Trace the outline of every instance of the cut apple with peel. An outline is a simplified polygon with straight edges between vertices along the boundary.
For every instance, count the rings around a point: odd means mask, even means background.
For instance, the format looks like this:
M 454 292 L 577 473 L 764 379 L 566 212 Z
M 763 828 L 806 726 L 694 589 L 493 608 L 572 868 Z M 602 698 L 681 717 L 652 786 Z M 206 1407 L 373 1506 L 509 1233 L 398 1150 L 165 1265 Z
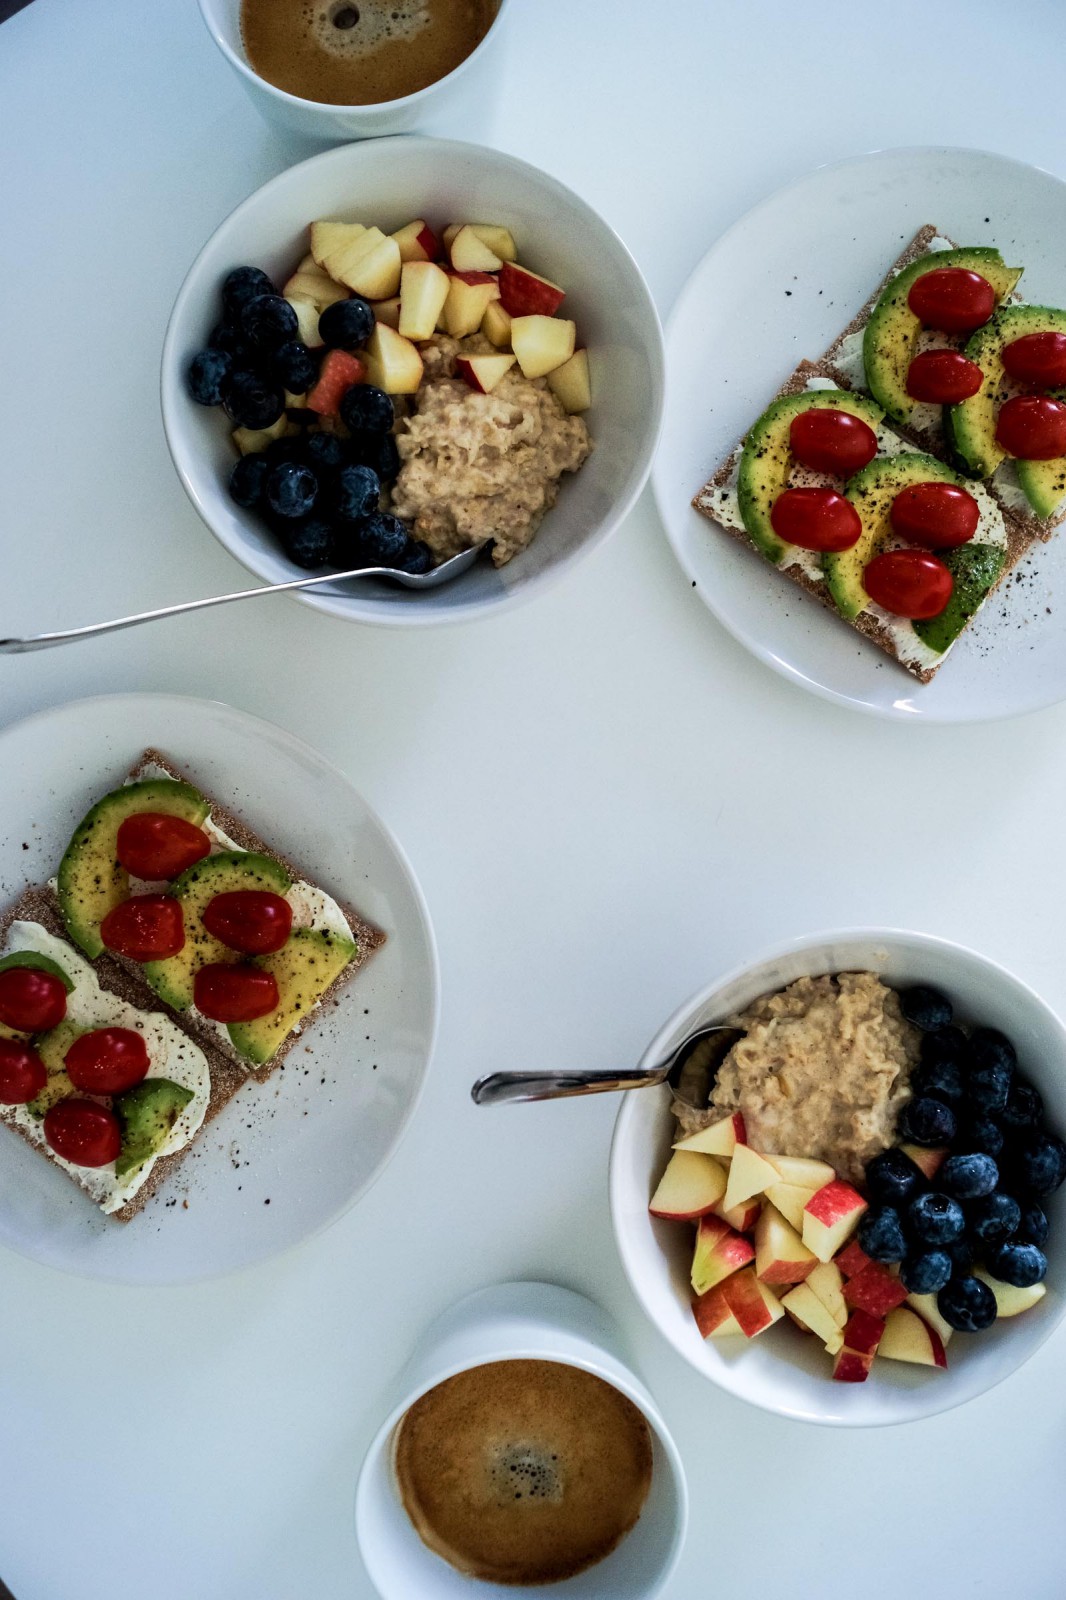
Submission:
M 894 1360 L 942 1368 L 947 1368 L 946 1352 L 938 1333 L 914 1310 L 904 1305 L 890 1311 L 886 1319 L 884 1331 L 877 1347 L 877 1354 Z
M 947 1345 L 955 1331 L 939 1312 L 936 1294 L 917 1294 L 913 1293 L 908 1295 L 906 1304 L 914 1309 L 930 1326 L 938 1335 L 943 1345 Z
M 754 1338 L 784 1315 L 781 1302 L 771 1289 L 757 1278 L 753 1266 L 747 1266 L 725 1279 L 719 1288 L 746 1338 Z
M 1028 1309 L 1042 1298 L 1046 1292 L 1046 1284 L 1041 1282 L 1025 1287 L 1017 1287 L 996 1279 L 983 1268 L 979 1266 L 974 1269 L 974 1275 L 990 1288 L 996 1299 L 997 1317 L 1001 1318 L 1012 1317 Z
M 928 1180 L 932 1180 L 949 1154 L 948 1148 L 928 1148 L 912 1144 L 900 1145 L 900 1150 L 910 1158 Z
M 848 1278 L 855 1276 L 865 1269 L 870 1263 L 871 1259 L 862 1249 L 857 1240 L 853 1239 L 840 1251 L 836 1255 L 834 1259 L 836 1265 L 843 1277 Z
M 743 1117 L 738 1111 L 682 1139 L 674 1145 L 674 1149 L 693 1150 L 731 1160 L 737 1143 L 745 1144 L 746 1132 Z
M 499 349 L 510 348 L 512 317 L 503 307 L 498 298 L 489 302 L 485 310 L 481 325 L 481 331 L 490 342 Z
M 668 1163 L 649 1205 L 649 1211 L 654 1216 L 669 1220 L 695 1220 L 712 1211 L 725 1193 L 726 1181 L 724 1171 L 711 1157 L 687 1152 L 675 1152 Z
M 499 276 L 501 299 L 506 310 L 514 317 L 538 314 L 551 317 L 557 310 L 565 297 L 565 292 L 559 285 L 513 262 L 504 261 L 500 268 Z
M 416 219 L 390 235 L 398 244 L 402 262 L 417 261 L 435 261 L 440 253 L 440 244 L 434 232 L 423 219 Z
M 375 228 L 368 228 L 349 245 L 329 257 L 328 269 L 331 275 L 357 293 L 371 300 L 389 299 L 399 290 L 402 265 L 398 243 Z
M 802 1232 L 804 1208 L 817 1188 L 806 1188 L 781 1182 L 770 1186 L 766 1191 L 766 1197 L 782 1214 L 798 1232 Z
M 717 1286 L 692 1301 L 693 1314 L 702 1338 L 718 1338 L 742 1335 L 742 1330 L 723 1293 L 721 1285 Z
M 847 1320 L 848 1311 L 843 1292 L 843 1281 L 841 1273 L 835 1262 L 817 1263 L 806 1280 L 807 1287 L 821 1299 L 837 1326 L 843 1328 Z
M 408 339 L 423 340 L 432 337 L 449 292 L 450 281 L 444 269 L 430 261 L 410 261 L 402 265 L 400 284 L 400 311 L 398 332 Z
M 900 1280 L 889 1271 L 887 1267 L 877 1261 L 870 1261 L 862 1271 L 848 1279 L 844 1287 L 844 1297 L 848 1306 L 865 1311 L 872 1316 L 883 1319 L 892 1310 L 902 1305 L 907 1297 L 907 1292 Z
M 724 1198 L 712 1208 L 713 1212 L 732 1227 L 736 1231 L 743 1233 L 751 1233 L 755 1226 L 762 1208 L 762 1197 L 754 1197 L 732 1207 L 725 1207 Z
M 798 1283 L 782 1299 L 782 1305 L 786 1312 L 802 1330 L 813 1334 L 821 1340 L 830 1354 L 836 1354 L 844 1344 L 841 1328 L 833 1318 L 825 1305 L 806 1283 Z
M 423 371 L 423 361 L 415 345 L 387 325 L 375 322 L 374 331 L 365 347 L 367 381 L 390 394 L 409 394 L 418 391 Z
M 460 338 L 477 331 L 480 327 L 488 305 L 499 296 L 498 282 L 492 275 L 481 273 L 461 274 L 453 273 L 449 275 L 449 288 L 442 314 L 443 327 L 452 337 Z
M 755 1264 L 757 1276 L 766 1284 L 794 1284 L 802 1282 L 817 1265 L 816 1257 L 803 1243 L 798 1233 L 772 1204 L 766 1203 L 755 1226 Z
M 704 1215 L 699 1222 L 691 1270 L 691 1285 L 698 1297 L 753 1260 L 755 1252 L 750 1241 L 735 1232 L 717 1217 Z
M 567 414 L 573 415 L 582 413 L 590 408 L 592 401 L 591 382 L 587 349 L 576 350 L 571 357 L 548 375 L 549 387 L 559 400 Z
M 723 1202 L 725 1209 L 732 1209 L 751 1198 L 764 1192 L 768 1184 L 776 1182 L 776 1171 L 762 1156 L 746 1144 L 736 1144 L 729 1170 L 729 1178 Z
M 844 1345 L 835 1358 L 833 1377 L 836 1381 L 849 1382 L 862 1382 L 868 1377 L 885 1325 L 883 1321 L 861 1310 L 854 1310 L 849 1318 L 844 1330 Z
M 805 1244 L 823 1263 L 831 1260 L 853 1231 L 867 1208 L 867 1203 L 852 1186 L 842 1180 L 834 1179 L 813 1195 L 804 1210 L 802 1237 Z
M 373 308 L 375 319 L 395 330 L 399 331 L 401 303 L 400 296 L 398 295 L 385 300 L 375 302 Z
M 833 1167 L 821 1160 L 773 1154 L 767 1154 L 765 1158 L 776 1170 L 781 1182 L 807 1189 L 813 1193 L 832 1182 L 837 1175 Z
M 489 246 L 471 225 L 463 225 L 455 234 L 448 246 L 451 263 L 456 270 L 494 272 L 502 266 L 501 259 Z
M 461 356 L 456 359 L 455 369 L 456 375 L 463 378 L 475 391 L 487 394 L 492 392 L 506 374 L 515 365 L 515 357 L 511 354 Z
M 310 348 L 320 347 L 323 343 L 318 327 L 320 313 L 318 305 L 308 298 L 284 296 L 296 314 L 298 325 L 298 338 Z

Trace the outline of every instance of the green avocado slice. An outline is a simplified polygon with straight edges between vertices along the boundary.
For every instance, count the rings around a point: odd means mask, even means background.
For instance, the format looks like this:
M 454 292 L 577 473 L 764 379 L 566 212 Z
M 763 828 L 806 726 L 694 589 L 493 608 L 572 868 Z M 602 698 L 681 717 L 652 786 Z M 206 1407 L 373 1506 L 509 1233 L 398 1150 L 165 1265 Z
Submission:
M 358 952 L 355 943 L 330 932 L 303 928 L 294 930 L 281 950 L 255 959 L 254 964 L 274 973 L 279 989 L 279 1004 L 272 1013 L 251 1022 L 230 1025 L 228 1031 L 235 1050 L 257 1066 L 266 1063 L 293 1030 L 310 1012 L 321 997 Z
M 88 1030 L 69 1021 L 65 1021 L 35 1040 L 35 1047 L 48 1072 L 47 1082 L 38 1095 L 27 1106 L 28 1113 L 38 1119 L 43 1118 L 49 1107 L 75 1091 L 65 1067 L 65 1057 L 74 1040 Z
M 179 1114 L 193 1098 L 193 1091 L 166 1078 L 147 1078 L 138 1085 L 114 1097 L 113 1109 L 121 1127 L 122 1143 L 115 1165 L 116 1177 L 125 1177 L 158 1151 L 169 1137 Z
M 913 621 L 914 631 L 930 648 L 942 653 L 948 649 L 980 607 L 1002 572 L 1006 552 L 999 546 L 971 542 L 952 550 L 937 552 L 953 575 L 954 588 L 947 606 L 936 618 Z
M 915 281 L 929 271 L 955 267 L 977 272 L 992 285 L 998 305 L 1012 292 L 1024 269 L 1005 266 L 999 251 L 990 247 L 968 247 L 928 253 L 906 267 L 887 285 L 868 319 L 863 338 L 863 358 L 867 387 L 892 421 L 905 424 L 910 420 L 918 403 L 908 395 L 906 387 L 907 372 L 917 350 L 922 324 L 908 305 L 908 294 Z
M 46 972 L 62 980 L 67 993 L 72 992 L 75 986 L 73 981 L 60 965 L 46 955 L 32 951 L 17 951 L 0 959 L 0 973 L 13 969 L 31 969 Z

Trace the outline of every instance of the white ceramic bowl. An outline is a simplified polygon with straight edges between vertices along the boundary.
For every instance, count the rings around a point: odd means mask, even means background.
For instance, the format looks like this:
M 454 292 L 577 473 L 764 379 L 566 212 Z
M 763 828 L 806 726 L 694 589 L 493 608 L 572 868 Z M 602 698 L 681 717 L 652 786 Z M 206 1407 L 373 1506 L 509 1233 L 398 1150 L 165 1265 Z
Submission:
M 230 500 L 225 485 L 234 458 L 225 414 L 193 404 L 185 389 L 185 368 L 218 319 L 220 285 L 228 270 L 243 262 L 261 266 L 280 283 L 305 251 L 307 224 L 319 217 L 365 218 L 389 230 L 423 214 L 442 226 L 454 218 L 498 221 L 512 229 L 523 261 L 568 289 L 566 305 L 590 354 L 594 399 L 587 418 L 596 446 L 581 470 L 563 483 L 558 499 L 529 548 L 499 572 L 486 560 L 452 583 L 418 592 L 363 581 L 300 595 L 304 603 L 345 619 L 404 626 L 464 620 L 489 614 L 537 593 L 606 539 L 633 504 L 647 478 L 660 427 L 663 398 L 663 345 L 658 315 L 640 272 L 618 237 L 583 201 L 555 180 L 511 156 L 470 145 L 413 136 L 340 147 L 289 169 L 256 191 L 218 228 L 195 261 L 176 300 L 164 343 L 161 381 L 163 424 L 175 466 L 197 510 L 217 538 L 250 570 L 269 582 L 301 576 L 265 528 Z
M 669 1153 L 674 1128 L 668 1090 L 627 1093 L 617 1120 L 610 1161 L 610 1198 L 615 1232 L 625 1271 L 646 1313 L 674 1347 L 698 1372 L 738 1397 L 785 1416 L 818 1423 L 856 1426 L 898 1423 L 945 1411 L 993 1387 L 1024 1363 L 1052 1332 L 1066 1309 L 1066 1188 L 1049 1198 L 1048 1293 L 1035 1307 L 978 1335 L 955 1334 L 948 1347 L 948 1370 L 937 1370 L 889 1361 L 876 1362 L 870 1378 L 860 1385 L 833 1383 L 829 1359 L 818 1342 L 781 1323 L 750 1343 L 737 1339 L 703 1341 L 690 1311 L 691 1230 L 649 1217 L 647 1205 Z M 1043 1094 L 1050 1128 L 1066 1130 L 1066 1030 L 1052 1011 L 1018 979 L 981 955 L 930 936 L 896 931 L 850 930 L 796 940 L 724 976 L 681 1007 L 654 1038 L 642 1061 L 651 1064 L 698 1026 L 721 1018 L 804 975 L 862 969 L 878 972 L 888 984 L 933 983 L 951 998 L 961 1020 L 998 1027 L 1014 1040 L 1022 1068 Z

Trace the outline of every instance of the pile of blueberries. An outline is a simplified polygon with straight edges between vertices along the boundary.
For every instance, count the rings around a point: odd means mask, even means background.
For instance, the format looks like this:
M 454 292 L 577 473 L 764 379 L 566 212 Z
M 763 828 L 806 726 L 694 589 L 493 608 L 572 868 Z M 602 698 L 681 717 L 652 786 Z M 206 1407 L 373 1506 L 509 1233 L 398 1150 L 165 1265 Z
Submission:
M 871 1203 L 857 1232 L 860 1246 L 873 1260 L 900 1264 L 900 1279 L 909 1293 L 936 1293 L 939 1313 L 955 1330 L 973 1332 L 989 1327 L 998 1313 L 994 1294 L 971 1270 L 979 1262 L 995 1280 L 1018 1287 L 1032 1286 L 1046 1277 L 1048 1222 L 1042 1203 L 1066 1178 L 1066 1143 L 1045 1129 L 1042 1097 L 1018 1072 L 1016 1051 L 1008 1038 L 996 1030 L 978 1027 L 967 1034 L 952 1023 L 952 1005 L 939 991 L 917 985 L 899 993 L 902 1013 L 922 1031 L 920 1059 L 911 1079 L 913 1096 L 900 1115 L 898 1132 L 903 1142 L 950 1152 L 930 1181 L 901 1148 L 888 1149 L 868 1163 L 865 1176 Z
M 387 566 L 413 573 L 425 573 L 435 564 L 428 546 L 413 538 L 403 520 L 378 508 L 382 486 L 394 480 L 401 466 L 393 430 L 395 417 L 392 399 L 376 386 L 361 383 L 351 386 L 340 399 L 339 414 L 350 438 L 322 429 L 319 414 L 307 407 L 288 407 L 287 417 L 301 432 L 271 441 L 264 450 L 243 455 L 232 468 L 228 492 L 238 505 L 259 515 L 275 535 L 292 561 L 301 568 Z M 322 359 L 331 348 L 352 352 L 363 347 L 375 328 L 371 304 L 357 296 L 329 305 L 318 318 L 323 347 L 313 350 L 299 339 L 296 313 L 261 269 L 242 265 L 229 273 L 222 284 L 222 319 L 212 332 L 208 346 L 193 357 L 187 372 L 188 391 L 196 404 L 221 407 L 236 425 L 252 430 L 270 429 L 286 411 L 285 397 L 307 395 L 316 384 Z

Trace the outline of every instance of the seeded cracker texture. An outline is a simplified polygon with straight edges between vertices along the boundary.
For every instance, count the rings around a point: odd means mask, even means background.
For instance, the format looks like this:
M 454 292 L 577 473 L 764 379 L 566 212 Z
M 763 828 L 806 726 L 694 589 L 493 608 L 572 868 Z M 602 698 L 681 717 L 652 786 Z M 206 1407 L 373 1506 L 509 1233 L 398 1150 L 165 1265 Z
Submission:
M 127 1204 L 114 1213 L 99 1213 L 123 1224 L 138 1214 L 195 1145 L 206 1127 L 245 1083 L 249 1094 L 278 1068 L 294 1045 L 306 1039 L 309 1023 L 354 977 L 361 966 L 385 941 L 386 935 L 342 903 L 341 908 L 357 946 L 357 954 L 334 981 L 305 1020 L 301 1030 L 290 1034 L 267 1064 L 253 1070 L 213 1030 L 166 1005 L 147 983 L 138 964 L 106 952 L 92 963 L 101 988 L 142 1011 L 163 1013 L 205 1053 L 210 1073 L 210 1097 L 203 1126 L 185 1147 L 157 1160 L 143 1185 Z M 70 944 L 55 892 L 47 886 L 30 886 L 0 920 L 0 943 L 16 920 L 34 921 Z M 311 881 L 297 866 L 264 843 L 254 832 L 201 789 L 210 803 L 212 818 L 240 848 L 267 855 L 284 867 L 292 877 Z M 159 750 L 147 749 L 128 775 L 137 779 L 148 764 L 155 764 L 180 781 L 196 783 Z M 52 1159 L 48 1149 L 35 1145 L 23 1128 L 5 1124 L 48 1160 Z M 59 1169 L 84 1191 L 76 1176 Z
M 823 604 L 841 624 L 858 632 L 896 661 L 907 673 L 923 683 L 930 682 L 943 663 L 924 668 L 902 662 L 892 636 L 878 619 L 864 612 L 850 622 L 840 615 L 823 578 L 810 576 L 798 567 L 785 568 L 775 567 L 756 549 L 745 531 L 718 522 L 715 513 L 715 493 L 726 486 L 731 475 L 733 451 L 693 499 L 693 507 L 723 531 L 746 546 L 761 567 L 793 582 Z M 1033 542 L 1033 536 L 1027 533 L 1020 519 L 1001 506 L 1008 540 L 1003 571 L 986 599 L 999 587 Z M 843 390 L 851 387 L 822 363 L 803 361 L 770 401 L 804 391 L 810 378 L 830 378 Z

